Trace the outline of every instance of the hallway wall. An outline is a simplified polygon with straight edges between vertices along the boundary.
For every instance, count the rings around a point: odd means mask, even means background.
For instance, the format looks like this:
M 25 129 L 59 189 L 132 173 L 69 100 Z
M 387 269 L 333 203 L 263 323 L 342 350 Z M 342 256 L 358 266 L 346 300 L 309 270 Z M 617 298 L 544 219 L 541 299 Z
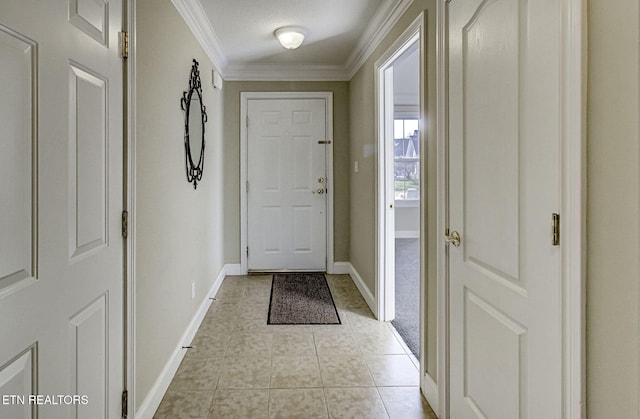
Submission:
M 587 413 L 589 418 L 639 418 L 639 314 L 640 180 L 639 75 L 639 5 L 637 0 L 621 0 L 613 4 L 606 0 L 588 0 L 588 46 L 587 187 L 588 199 L 587 212 Z
M 170 0 L 137 0 L 137 118 L 136 149 L 137 157 L 136 186 L 137 195 L 136 242 L 136 404 L 138 409 L 176 349 L 188 343 L 180 340 L 223 266 L 224 251 L 223 234 L 223 211 L 224 159 L 222 147 L 222 130 L 223 94 L 211 87 L 211 71 L 213 66 Z M 186 179 L 184 162 L 185 154 L 183 143 L 184 119 L 179 102 L 187 87 L 193 58 L 199 60 L 204 100 L 207 110 L 205 167 L 202 181 L 196 191 Z M 196 297 L 191 299 L 191 281 L 196 283 Z
M 436 179 L 436 144 L 435 125 L 429 122 L 435 120 L 436 98 L 435 93 L 435 0 L 415 0 L 397 24 L 350 82 L 351 142 L 350 146 L 351 166 L 355 160 L 359 162 L 359 173 L 351 173 L 351 218 L 350 261 L 375 297 L 375 282 L 376 246 L 375 240 L 376 218 L 375 186 L 377 157 L 375 129 L 376 120 L 375 109 L 375 63 L 422 11 L 426 10 L 427 21 L 426 74 L 427 79 L 426 94 L 426 119 L 425 142 L 420 148 L 425 151 L 425 167 L 427 179 Z M 423 275 L 427 276 L 427 340 L 426 349 L 427 371 L 435 380 L 437 367 L 437 339 L 436 317 L 437 307 L 436 250 L 437 238 L 435 230 L 436 218 L 436 182 L 429 182 L 425 185 L 427 199 L 423 199 L 422 206 L 427 224 L 426 231 L 421 232 L 427 243 L 426 254 L 421 255 Z
M 334 136 L 333 141 L 334 161 L 334 259 L 337 263 L 349 261 L 350 232 L 349 195 L 349 89 L 348 82 L 337 81 L 333 82 L 293 81 L 280 82 L 272 81 L 245 81 L 233 82 L 229 81 L 224 84 L 224 145 L 225 165 L 224 206 L 225 227 L 225 263 L 240 264 L 240 92 L 325 91 L 333 92 L 333 106 Z

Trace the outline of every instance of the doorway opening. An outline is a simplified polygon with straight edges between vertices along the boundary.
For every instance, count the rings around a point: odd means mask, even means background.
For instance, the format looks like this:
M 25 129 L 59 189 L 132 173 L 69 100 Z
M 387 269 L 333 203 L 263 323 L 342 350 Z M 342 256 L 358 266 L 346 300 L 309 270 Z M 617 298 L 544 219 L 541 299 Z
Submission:
M 392 323 L 413 354 L 419 359 L 420 338 L 419 336 L 420 292 L 420 168 L 419 115 L 419 73 L 420 67 L 418 42 L 414 42 L 392 65 L 393 77 L 393 137 L 384 139 L 393 143 L 393 160 L 393 177 L 386 180 L 393 187 L 394 213 L 394 267 L 395 315 Z
M 378 176 L 377 201 L 378 227 L 377 242 L 378 312 L 380 320 L 390 321 L 417 360 L 424 359 L 422 321 L 425 302 L 421 260 L 422 233 L 421 196 L 426 196 L 423 185 L 424 173 L 421 151 L 424 140 L 424 98 L 423 91 L 424 81 L 422 37 L 423 20 L 419 17 L 376 64 L 376 74 L 378 126 Z

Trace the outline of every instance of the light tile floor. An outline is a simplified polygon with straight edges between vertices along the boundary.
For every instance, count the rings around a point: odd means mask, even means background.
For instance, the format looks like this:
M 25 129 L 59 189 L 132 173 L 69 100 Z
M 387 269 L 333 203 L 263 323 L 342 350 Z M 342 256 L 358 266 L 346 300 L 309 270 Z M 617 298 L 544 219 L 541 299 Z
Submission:
M 342 325 L 300 325 L 286 326 L 266 325 L 271 287 L 271 275 L 226 277 L 188 351 L 154 417 L 158 419 L 269 418 L 403 418 L 437 418 L 420 393 L 418 371 L 415 360 L 390 324 L 376 321 L 349 275 L 326 275 L 341 321 Z

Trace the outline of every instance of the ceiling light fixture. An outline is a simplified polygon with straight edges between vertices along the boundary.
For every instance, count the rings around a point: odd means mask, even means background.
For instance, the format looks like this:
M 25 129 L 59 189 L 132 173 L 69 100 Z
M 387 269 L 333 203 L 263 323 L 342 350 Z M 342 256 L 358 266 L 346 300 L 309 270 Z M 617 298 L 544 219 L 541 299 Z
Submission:
M 299 47 L 302 43 L 305 37 L 306 32 L 303 28 L 291 26 L 288 26 L 277 29 L 274 33 L 276 37 L 284 48 L 289 49 L 295 49 Z

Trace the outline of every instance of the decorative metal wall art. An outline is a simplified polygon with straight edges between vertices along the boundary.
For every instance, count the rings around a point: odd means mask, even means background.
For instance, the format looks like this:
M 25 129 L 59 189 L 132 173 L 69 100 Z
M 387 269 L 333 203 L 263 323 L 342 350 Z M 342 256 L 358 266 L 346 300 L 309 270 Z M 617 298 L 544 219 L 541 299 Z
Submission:
M 207 120 L 206 108 L 203 103 L 202 98 L 202 88 L 198 66 L 199 64 L 194 58 L 189 81 L 189 87 L 188 91 L 184 91 L 183 96 L 180 101 L 181 107 L 185 114 L 185 128 L 184 135 L 185 157 L 186 174 L 188 182 L 192 182 L 195 190 L 202 177 L 203 173 L 205 149 L 205 124 Z

